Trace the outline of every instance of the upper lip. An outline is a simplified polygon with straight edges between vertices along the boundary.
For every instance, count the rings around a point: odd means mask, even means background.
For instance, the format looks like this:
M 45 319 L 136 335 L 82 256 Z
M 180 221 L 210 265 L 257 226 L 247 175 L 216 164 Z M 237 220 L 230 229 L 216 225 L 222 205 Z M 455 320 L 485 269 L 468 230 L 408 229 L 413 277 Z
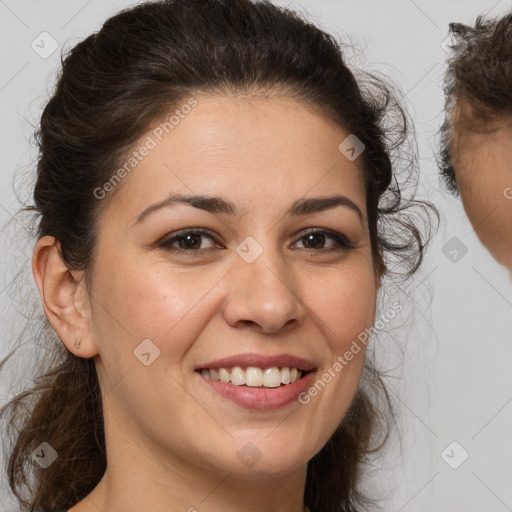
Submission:
M 230 368 L 237 366 L 244 367 L 252 366 L 261 368 L 280 367 L 291 367 L 307 371 L 314 370 L 315 366 L 307 360 L 297 356 L 289 354 L 268 355 L 264 355 L 253 353 L 247 353 L 245 354 L 238 354 L 208 362 L 197 366 L 195 369 Z

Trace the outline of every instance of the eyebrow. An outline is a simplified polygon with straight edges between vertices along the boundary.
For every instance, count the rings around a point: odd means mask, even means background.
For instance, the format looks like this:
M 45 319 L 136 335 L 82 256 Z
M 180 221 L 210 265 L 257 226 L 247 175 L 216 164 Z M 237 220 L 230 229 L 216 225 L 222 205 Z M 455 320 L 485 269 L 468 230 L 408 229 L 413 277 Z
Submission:
M 140 223 L 152 213 L 165 207 L 170 207 L 175 204 L 186 204 L 213 214 L 236 215 L 240 214 L 240 209 L 233 203 L 220 197 L 201 195 L 192 195 L 172 194 L 163 200 L 149 206 L 138 215 L 134 224 L 135 225 Z M 365 219 L 361 210 L 352 200 L 345 196 L 339 195 L 314 198 L 305 198 L 297 200 L 289 209 L 285 214 L 289 216 L 298 216 L 325 211 L 337 207 L 345 207 L 350 209 L 357 214 L 361 222 Z

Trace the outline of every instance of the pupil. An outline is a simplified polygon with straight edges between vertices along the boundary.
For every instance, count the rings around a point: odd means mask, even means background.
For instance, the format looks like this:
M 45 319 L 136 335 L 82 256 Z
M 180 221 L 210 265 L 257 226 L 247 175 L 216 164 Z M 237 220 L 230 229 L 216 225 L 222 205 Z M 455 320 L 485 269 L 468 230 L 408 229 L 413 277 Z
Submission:
M 182 238 L 180 242 L 181 248 L 184 249 L 188 249 L 193 248 L 191 249 L 196 249 L 196 247 L 192 247 L 193 243 L 189 243 L 192 238 L 192 241 L 196 240 L 196 244 L 201 235 L 193 234 L 189 234 L 182 237 Z M 181 244 L 181 241 L 183 241 L 183 244 Z
M 309 242 L 309 241 L 313 240 L 313 246 L 316 246 L 319 242 L 321 247 L 322 243 L 323 235 L 321 234 L 310 234 L 305 237 L 308 239 L 308 244 Z M 317 244 L 314 243 L 316 237 L 317 241 Z M 319 239 L 320 241 L 320 242 L 318 241 Z

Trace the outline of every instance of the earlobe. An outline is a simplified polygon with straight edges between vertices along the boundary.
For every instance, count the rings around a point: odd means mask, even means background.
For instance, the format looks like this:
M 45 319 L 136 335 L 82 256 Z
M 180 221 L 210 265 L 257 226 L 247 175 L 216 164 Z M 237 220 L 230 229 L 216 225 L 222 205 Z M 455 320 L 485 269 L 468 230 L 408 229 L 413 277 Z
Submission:
M 82 280 L 77 281 L 73 276 L 63 261 L 60 255 L 60 244 L 53 236 L 44 236 L 37 241 L 32 258 L 32 270 L 39 292 L 46 317 L 68 350 L 78 356 L 88 358 L 98 354 L 98 347 L 92 335 L 90 309 Z

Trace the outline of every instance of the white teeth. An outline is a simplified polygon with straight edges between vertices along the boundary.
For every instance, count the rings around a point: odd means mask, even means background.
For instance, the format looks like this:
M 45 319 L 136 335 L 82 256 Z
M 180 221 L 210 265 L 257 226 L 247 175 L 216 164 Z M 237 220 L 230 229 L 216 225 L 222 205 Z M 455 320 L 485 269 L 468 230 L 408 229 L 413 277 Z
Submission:
M 281 386 L 281 373 L 277 367 L 266 368 L 263 374 L 263 386 L 272 388 Z
M 248 367 L 246 371 L 246 385 L 250 387 L 259 387 L 263 385 L 263 373 L 260 368 L 252 367 Z
M 226 383 L 230 382 L 230 375 L 228 371 L 224 368 L 220 368 L 219 371 L 219 375 L 220 381 Z
M 295 368 L 284 367 L 280 369 L 277 367 L 272 367 L 264 369 L 256 367 L 247 367 L 245 371 L 239 365 L 230 369 L 225 368 L 213 369 L 202 369 L 201 373 L 203 377 L 208 378 L 226 383 L 230 383 L 238 386 L 259 387 L 276 388 L 282 384 L 286 385 L 295 382 L 301 378 L 303 372 Z
M 246 377 L 245 373 L 242 368 L 238 367 L 234 367 L 231 371 L 231 377 L 230 379 L 232 384 L 238 385 L 242 385 L 246 384 Z

